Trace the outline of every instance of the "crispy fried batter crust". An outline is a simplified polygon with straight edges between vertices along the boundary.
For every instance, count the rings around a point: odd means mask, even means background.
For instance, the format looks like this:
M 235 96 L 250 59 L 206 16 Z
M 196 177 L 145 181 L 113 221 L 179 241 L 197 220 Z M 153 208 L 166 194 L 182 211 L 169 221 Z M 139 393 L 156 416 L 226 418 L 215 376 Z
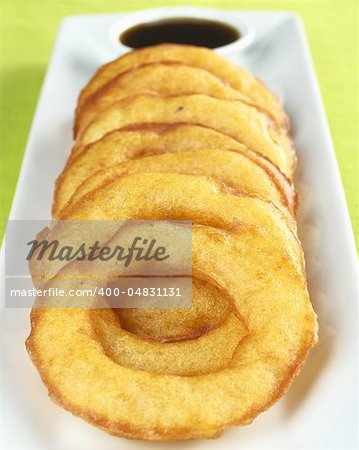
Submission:
M 278 100 L 266 87 L 263 83 L 256 78 L 249 72 L 228 62 L 225 58 L 221 57 L 214 52 L 207 49 L 192 46 L 171 44 L 164 44 L 147 48 L 135 50 L 111 62 L 100 67 L 88 84 L 83 89 L 79 97 L 77 112 L 79 112 L 81 107 L 89 97 L 116 77 L 129 70 L 148 64 L 159 62 L 176 62 L 206 70 L 213 74 L 233 88 L 239 91 L 245 96 L 252 100 L 258 107 L 270 112 L 276 119 L 278 123 L 285 128 L 289 128 L 289 121 Z
M 147 156 L 165 153 L 174 153 L 187 151 L 202 150 L 202 154 L 195 155 L 191 170 L 190 164 L 186 164 L 187 173 L 212 174 L 236 188 L 256 193 L 271 201 L 281 209 L 287 208 L 291 214 L 295 215 L 296 209 L 296 193 L 288 179 L 279 171 L 275 165 L 259 154 L 250 150 L 230 137 L 209 128 L 184 123 L 166 124 L 158 124 L 141 124 L 130 127 L 112 131 L 94 143 L 87 146 L 80 154 L 69 161 L 56 183 L 53 210 L 54 216 L 59 216 L 61 210 L 75 193 L 77 198 L 82 194 L 84 182 L 101 170 L 116 166 L 120 170 L 119 163 L 140 164 L 139 159 Z M 172 165 L 167 167 L 167 171 L 175 171 L 180 170 L 180 164 L 175 162 L 185 157 L 168 155 L 161 158 L 175 161 Z M 148 167 L 151 160 L 147 158 L 142 163 Z M 224 171 L 232 173 L 230 177 L 225 175 Z M 231 153 L 222 151 L 231 149 Z M 167 164 L 161 164 L 165 170 Z M 222 162 L 219 158 L 222 152 Z M 130 160 L 139 160 L 135 163 Z M 234 151 L 239 155 L 233 155 Z
M 114 129 L 137 123 L 156 122 L 172 123 L 181 122 L 187 122 L 195 125 L 199 124 L 221 132 L 237 140 L 252 150 L 256 151 L 265 156 L 278 166 L 281 171 L 288 176 L 292 176 L 295 159 L 292 142 L 287 133 L 282 128 L 278 128 L 273 122 L 269 121 L 267 116 L 240 100 L 221 100 L 203 94 L 183 95 L 163 97 L 151 94 L 141 95 L 140 94 L 126 97 L 110 106 L 96 117 L 78 137 L 73 148 L 73 155 L 77 154 L 87 145 L 98 140 L 107 133 Z M 221 120 L 217 117 L 226 117 L 225 121 Z

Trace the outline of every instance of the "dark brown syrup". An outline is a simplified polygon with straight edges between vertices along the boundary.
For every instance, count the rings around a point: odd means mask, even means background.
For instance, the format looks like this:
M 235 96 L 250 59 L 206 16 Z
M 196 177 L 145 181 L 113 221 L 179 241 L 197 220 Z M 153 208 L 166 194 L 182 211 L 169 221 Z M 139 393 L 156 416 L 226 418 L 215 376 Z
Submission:
M 129 47 L 134 48 L 140 48 L 163 43 L 169 43 L 184 44 L 214 48 L 222 47 L 235 41 L 240 37 L 238 30 L 225 23 L 213 20 L 189 18 L 170 18 L 146 23 L 142 23 L 128 29 L 121 34 L 119 38 L 120 42 Z

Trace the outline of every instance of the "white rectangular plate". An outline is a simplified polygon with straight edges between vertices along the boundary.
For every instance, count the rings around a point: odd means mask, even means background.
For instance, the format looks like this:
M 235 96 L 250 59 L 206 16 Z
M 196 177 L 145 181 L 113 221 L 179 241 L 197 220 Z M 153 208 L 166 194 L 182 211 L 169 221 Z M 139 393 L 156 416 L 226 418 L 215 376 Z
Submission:
M 306 256 L 310 293 L 320 324 L 320 341 L 287 395 L 271 409 L 257 418 L 251 426 L 230 429 L 218 440 L 187 443 L 164 444 L 164 448 L 221 449 L 260 449 L 355 448 L 357 441 L 357 314 L 356 255 L 347 209 L 330 137 L 302 26 L 297 17 L 287 13 L 257 12 L 238 12 L 232 14 L 245 19 L 254 27 L 256 35 L 254 44 L 238 57 L 238 61 L 267 83 L 283 100 L 292 122 L 294 138 L 299 158 L 297 185 L 302 201 L 299 213 L 299 228 Z M 49 219 L 55 179 L 65 164 L 71 145 L 71 132 L 75 103 L 80 90 L 98 66 L 119 55 L 108 39 L 108 29 L 122 14 L 67 17 L 62 24 L 36 112 L 11 213 L 11 219 Z M 25 351 L 24 342 L 29 332 L 29 310 L 2 309 L 3 348 L 2 375 L 4 426 L 4 447 L 54 450 L 157 449 L 159 444 L 128 441 L 110 436 L 61 409 L 48 399 L 46 390 Z

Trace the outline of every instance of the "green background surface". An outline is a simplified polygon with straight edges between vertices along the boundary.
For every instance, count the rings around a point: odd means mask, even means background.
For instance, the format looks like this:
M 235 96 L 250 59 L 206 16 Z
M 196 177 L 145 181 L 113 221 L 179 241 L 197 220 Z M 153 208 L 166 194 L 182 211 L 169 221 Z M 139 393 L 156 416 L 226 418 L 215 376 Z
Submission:
M 358 244 L 358 59 L 358 1 L 352 1 L 194 1 L 188 2 L 140 1 L 134 0 L 128 1 L 54 0 L 32 1 L 0 0 L 1 9 L 0 14 L 0 147 L 1 154 L 0 177 L 1 194 L 0 201 L 0 236 L 2 236 L 5 222 L 9 212 L 35 107 L 60 21 L 65 15 L 138 10 L 142 8 L 177 4 L 216 7 L 226 9 L 291 11 L 300 15 L 305 25 L 337 156 L 356 239 Z

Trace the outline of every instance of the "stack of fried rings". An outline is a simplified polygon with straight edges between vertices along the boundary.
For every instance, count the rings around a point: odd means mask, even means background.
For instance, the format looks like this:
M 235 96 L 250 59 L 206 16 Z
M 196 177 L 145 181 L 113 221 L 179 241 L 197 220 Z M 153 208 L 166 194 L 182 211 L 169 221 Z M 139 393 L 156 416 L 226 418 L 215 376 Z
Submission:
M 303 255 L 296 229 L 296 195 L 292 180 L 296 159 L 289 133 L 289 121 L 278 101 L 265 86 L 246 70 L 233 65 L 209 49 L 166 44 L 133 51 L 101 67 L 80 94 L 76 111 L 74 147 L 67 164 L 56 183 L 53 210 L 54 218 L 64 220 L 108 220 L 139 219 L 192 221 L 193 300 L 191 309 L 88 309 L 34 308 L 31 315 L 31 333 L 27 341 L 27 349 L 53 399 L 61 406 L 111 434 L 129 438 L 152 440 L 175 440 L 218 437 L 227 426 L 248 424 L 261 412 L 267 409 L 286 392 L 317 339 L 317 323 L 307 291 Z M 59 287 L 64 280 L 54 277 L 47 282 L 48 286 Z

